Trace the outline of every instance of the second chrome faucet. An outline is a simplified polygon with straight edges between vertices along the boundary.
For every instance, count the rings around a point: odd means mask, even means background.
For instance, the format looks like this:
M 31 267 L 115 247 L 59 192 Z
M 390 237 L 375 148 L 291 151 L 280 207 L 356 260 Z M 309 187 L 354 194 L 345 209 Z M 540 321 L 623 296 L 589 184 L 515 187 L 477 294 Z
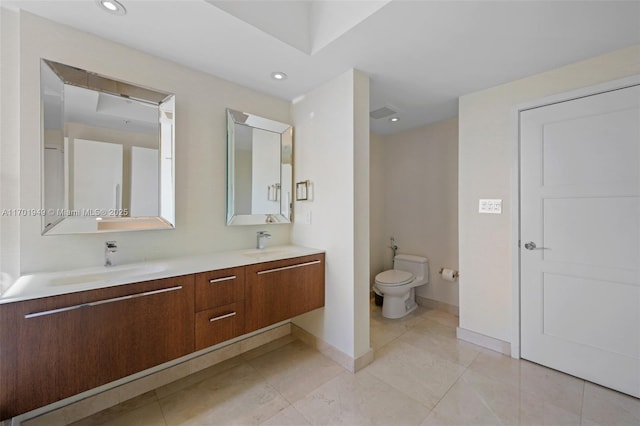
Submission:
M 266 231 L 258 231 L 257 234 L 257 240 L 256 249 L 260 249 L 260 250 L 265 248 L 264 241 L 265 239 L 269 239 L 271 238 L 271 234 L 270 234 Z

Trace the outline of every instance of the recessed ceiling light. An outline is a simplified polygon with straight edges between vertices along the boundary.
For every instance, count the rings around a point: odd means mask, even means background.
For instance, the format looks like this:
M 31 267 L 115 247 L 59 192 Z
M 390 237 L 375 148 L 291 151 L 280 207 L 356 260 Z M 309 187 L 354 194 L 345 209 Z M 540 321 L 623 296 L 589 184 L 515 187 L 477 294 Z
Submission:
M 125 8 L 122 4 L 115 0 L 96 0 L 96 2 L 101 9 L 107 12 L 117 15 L 124 15 L 127 13 Z
M 288 77 L 287 76 L 284 72 L 273 72 L 271 75 L 272 78 L 276 80 L 284 80 Z
M 399 117 L 393 117 L 389 119 L 391 122 L 395 122 L 394 123 L 399 121 L 400 120 Z

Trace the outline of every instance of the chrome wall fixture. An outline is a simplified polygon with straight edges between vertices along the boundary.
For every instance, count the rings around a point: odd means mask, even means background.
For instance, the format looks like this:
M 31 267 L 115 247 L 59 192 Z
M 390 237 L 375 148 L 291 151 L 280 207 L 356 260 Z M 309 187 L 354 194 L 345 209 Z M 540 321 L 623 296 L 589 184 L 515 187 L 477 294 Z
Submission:
M 296 201 L 303 201 L 310 200 L 310 187 L 311 185 L 309 180 L 304 180 L 306 181 L 297 182 L 296 185 Z

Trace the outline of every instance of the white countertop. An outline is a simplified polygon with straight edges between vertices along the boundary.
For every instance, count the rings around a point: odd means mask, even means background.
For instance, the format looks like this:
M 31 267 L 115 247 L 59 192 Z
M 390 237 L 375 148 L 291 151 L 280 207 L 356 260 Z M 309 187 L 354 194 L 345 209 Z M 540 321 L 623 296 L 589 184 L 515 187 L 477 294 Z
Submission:
M 39 273 L 22 276 L 0 296 L 0 304 L 114 286 L 209 271 L 284 259 L 322 253 L 324 250 L 288 245 L 269 247 L 262 250 L 250 249 L 214 253 L 202 255 L 104 267 L 104 266 L 46 273 Z

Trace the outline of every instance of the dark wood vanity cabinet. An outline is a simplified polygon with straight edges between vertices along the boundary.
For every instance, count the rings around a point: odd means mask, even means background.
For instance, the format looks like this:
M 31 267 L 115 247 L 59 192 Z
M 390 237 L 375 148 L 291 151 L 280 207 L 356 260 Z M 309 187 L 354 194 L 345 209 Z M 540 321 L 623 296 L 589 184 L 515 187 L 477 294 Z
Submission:
M 325 278 L 324 253 L 313 255 L 246 266 L 245 303 L 246 309 L 245 332 L 250 332 L 324 306 L 324 286 Z
M 1 330 L 0 369 L 0 414 L 3 419 L 37 408 L 191 353 L 194 349 L 194 275 L 163 279 L 0 305 Z
M 17 302 L 0 304 L 0 421 L 122 378 L 244 334 L 291 318 L 324 305 L 324 254 L 314 255 L 105 288 Z
M 196 274 L 195 301 L 195 349 L 200 350 L 244 334 L 244 297 L 245 267 L 239 267 Z

